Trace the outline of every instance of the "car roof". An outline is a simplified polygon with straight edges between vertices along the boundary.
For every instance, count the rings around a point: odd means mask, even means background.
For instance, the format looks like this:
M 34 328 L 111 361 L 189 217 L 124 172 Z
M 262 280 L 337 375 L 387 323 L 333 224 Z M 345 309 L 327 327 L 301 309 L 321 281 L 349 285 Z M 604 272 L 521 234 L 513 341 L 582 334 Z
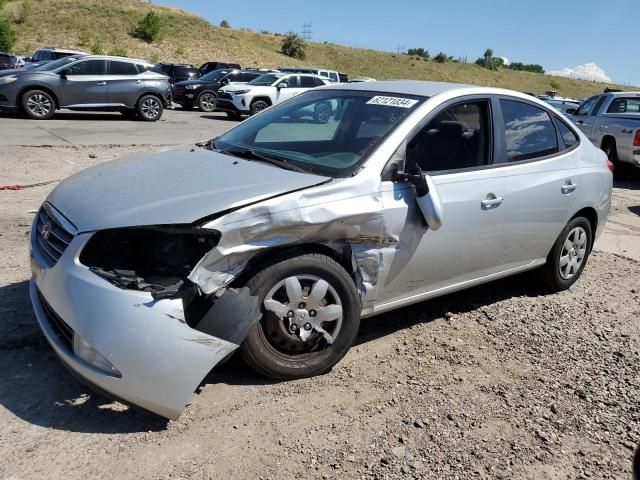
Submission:
M 36 50 L 37 51 L 49 51 L 65 53 L 74 53 L 81 54 L 86 53 L 86 52 L 78 50 L 61 48 L 53 47 L 44 47 Z
M 483 88 L 469 85 L 454 83 L 425 81 L 407 80 L 392 80 L 388 81 L 365 82 L 351 83 L 332 84 L 332 88 L 350 90 L 371 91 L 400 94 L 416 95 L 430 97 L 448 91 L 453 90 L 477 88 Z
M 609 95 L 613 95 L 614 97 L 625 96 L 625 97 L 632 96 L 636 96 L 640 97 L 640 92 L 638 91 L 631 91 L 627 92 L 610 92 Z
M 79 60 L 97 59 L 108 60 L 114 60 L 133 63 L 138 63 L 153 66 L 153 64 L 145 60 L 138 59 L 118 56 L 100 55 L 85 55 L 77 58 Z

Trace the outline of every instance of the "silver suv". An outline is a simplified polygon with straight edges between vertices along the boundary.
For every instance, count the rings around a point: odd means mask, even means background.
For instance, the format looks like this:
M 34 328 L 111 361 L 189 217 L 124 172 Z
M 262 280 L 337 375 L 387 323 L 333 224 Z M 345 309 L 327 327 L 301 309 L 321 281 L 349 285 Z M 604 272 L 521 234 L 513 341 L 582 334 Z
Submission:
M 156 121 L 161 118 L 165 106 L 169 104 L 171 92 L 168 77 L 150 70 L 155 66 L 144 61 L 117 57 L 87 55 L 66 57 L 42 65 L 33 69 L 12 71 L 0 76 L 0 111 L 23 111 L 29 118 L 41 120 L 52 118 L 56 109 L 119 111 L 129 118 L 147 121 Z

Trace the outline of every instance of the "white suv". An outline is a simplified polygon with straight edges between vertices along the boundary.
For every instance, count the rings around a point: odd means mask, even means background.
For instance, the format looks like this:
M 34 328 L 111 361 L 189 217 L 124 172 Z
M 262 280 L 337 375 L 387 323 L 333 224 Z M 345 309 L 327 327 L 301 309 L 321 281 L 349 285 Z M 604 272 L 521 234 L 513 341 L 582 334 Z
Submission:
M 244 115 L 253 115 L 265 109 L 313 88 L 330 84 L 329 80 L 317 75 L 300 74 L 270 73 L 261 76 L 246 84 L 225 86 L 218 91 L 217 100 L 217 109 L 226 112 L 228 116 L 237 119 Z

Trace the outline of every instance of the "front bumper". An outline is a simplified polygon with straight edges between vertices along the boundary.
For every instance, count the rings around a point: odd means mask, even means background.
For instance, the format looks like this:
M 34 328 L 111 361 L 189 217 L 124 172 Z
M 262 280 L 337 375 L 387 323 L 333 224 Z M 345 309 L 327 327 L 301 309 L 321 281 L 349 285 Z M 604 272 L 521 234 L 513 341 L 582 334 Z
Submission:
M 177 418 L 206 374 L 217 364 L 237 349 L 239 345 L 194 330 L 185 323 L 182 300 L 170 299 L 155 301 L 149 293 L 118 288 L 93 273 L 78 261 L 79 253 L 92 234 L 76 235 L 56 263 L 49 268 L 42 266 L 48 264 L 37 244 L 35 228 L 31 230 L 31 270 L 30 295 L 36 317 L 45 336 L 59 357 L 73 372 L 87 383 L 144 409 L 171 419 Z M 120 376 L 98 369 L 77 356 L 68 342 L 60 334 L 59 319 L 71 332 L 84 338 L 120 372 Z
M 244 96 L 233 96 L 229 94 L 218 94 L 217 102 L 216 106 L 218 110 L 231 112 L 241 114 L 250 114 L 250 107 L 247 103 L 247 101 Z

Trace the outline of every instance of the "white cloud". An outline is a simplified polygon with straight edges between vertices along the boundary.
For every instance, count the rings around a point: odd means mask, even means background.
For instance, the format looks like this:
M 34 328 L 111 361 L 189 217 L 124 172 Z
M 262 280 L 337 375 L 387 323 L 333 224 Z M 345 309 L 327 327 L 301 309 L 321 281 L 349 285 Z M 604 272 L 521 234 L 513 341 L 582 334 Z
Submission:
M 498 57 L 501 58 L 503 61 L 505 66 L 506 65 L 510 65 L 511 62 L 510 61 L 507 57 Z
M 565 77 L 584 80 L 608 83 L 613 83 L 610 77 L 606 74 L 604 70 L 599 67 L 594 63 L 586 63 L 588 64 L 579 65 L 573 68 L 567 67 L 560 70 L 546 72 L 550 75 Z

